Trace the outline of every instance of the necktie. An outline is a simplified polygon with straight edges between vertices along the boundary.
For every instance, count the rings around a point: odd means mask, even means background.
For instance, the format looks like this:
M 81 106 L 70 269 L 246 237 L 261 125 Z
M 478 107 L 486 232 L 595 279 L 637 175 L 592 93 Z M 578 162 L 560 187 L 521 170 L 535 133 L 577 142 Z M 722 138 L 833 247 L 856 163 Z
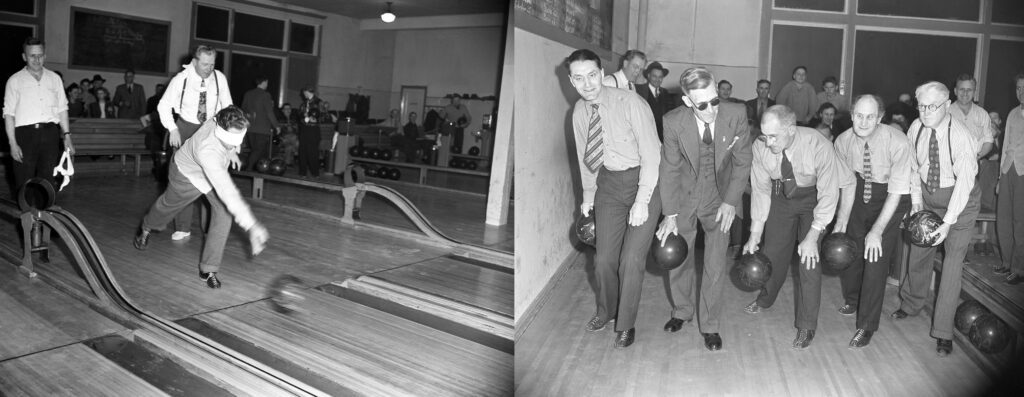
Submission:
M 633 83 L 631 82 L 628 83 L 629 89 L 630 91 L 634 91 L 635 93 L 635 87 Z
M 863 201 L 865 204 L 869 203 L 872 196 L 872 181 L 871 158 L 868 143 L 865 143 L 863 157 L 863 172 L 862 172 L 864 180 Z
M 937 133 L 934 129 L 931 129 L 931 135 L 929 141 L 929 167 L 927 185 L 928 193 L 933 193 L 940 187 L 940 170 L 939 151 L 937 139 L 936 137 Z
M 705 122 L 704 125 L 704 129 L 702 137 L 702 140 L 704 144 L 709 145 L 713 143 L 713 139 L 711 135 L 710 124 Z
M 589 132 L 584 160 L 586 165 L 590 171 L 596 173 L 603 163 L 603 145 L 601 119 L 598 110 L 598 104 L 592 104 L 592 110 L 589 127 Z
M 793 169 L 791 162 L 784 150 L 781 166 L 781 171 L 784 197 L 790 198 L 795 191 L 797 186 Z
M 132 86 L 130 85 L 126 88 L 128 88 L 128 93 L 131 94 L 132 92 Z
M 755 122 L 759 123 L 765 109 L 765 101 L 759 99 L 758 103 L 758 107 L 757 116 L 758 120 Z
M 197 117 L 200 124 L 206 121 L 207 115 L 207 108 L 206 97 L 207 93 L 204 89 L 200 94 L 199 98 L 198 111 Z M 205 89 L 205 81 L 201 81 L 201 87 Z

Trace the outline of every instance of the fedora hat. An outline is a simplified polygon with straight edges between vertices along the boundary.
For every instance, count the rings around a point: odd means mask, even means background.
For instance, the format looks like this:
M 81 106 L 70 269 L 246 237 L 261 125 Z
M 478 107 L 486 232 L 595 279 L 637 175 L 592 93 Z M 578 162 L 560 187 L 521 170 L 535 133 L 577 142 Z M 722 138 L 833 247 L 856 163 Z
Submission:
M 662 71 L 664 76 L 666 76 L 669 74 L 669 70 L 661 66 L 660 62 L 654 61 L 656 62 L 651 62 L 647 67 L 644 72 L 644 77 L 646 78 L 652 70 L 658 69 Z

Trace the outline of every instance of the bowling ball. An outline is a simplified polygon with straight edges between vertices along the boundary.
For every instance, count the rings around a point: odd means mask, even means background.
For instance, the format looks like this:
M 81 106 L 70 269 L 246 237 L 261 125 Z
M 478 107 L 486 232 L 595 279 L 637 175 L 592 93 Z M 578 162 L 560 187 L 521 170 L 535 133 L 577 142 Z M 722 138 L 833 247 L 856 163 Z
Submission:
M 913 244 L 922 247 L 932 246 L 938 238 L 935 237 L 928 237 L 928 235 L 936 230 L 942 225 L 943 221 L 935 212 L 927 210 L 922 210 L 912 215 L 905 221 L 904 228 L 907 239 Z
M 286 166 L 283 159 L 273 159 L 271 162 L 268 170 L 270 175 L 280 176 L 284 174 L 286 169 Z
M 327 163 L 326 159 L 322 158 L 319 161 L 319 166 L 321 170 L 325 169 L 327 164 L 325 163 Z
M 359 146 L 358 149 L 358 153 L 357 157 L 359 157 L 368 158 L 370 153 L 369 149 L 365 147 Z
M 770 278 L 773 270 L 769 258 L 764 254 L 758 251 L 752 254 L 744 254 L 737 260 L 734 266 L 735 282 L 740 290 L 752 291 L 761 289 Z
M 301 302 L 305 300 L 302 280 L 293 275 L 285 274 L 273 279 L 270 284 L 268 293 L 271 305 L 275 311 L 285 314 L 293 314 L 306 312 L 301 306 Z
M 976 300 L 968 300 L 961 303 L 957 308 L 955 313 L 954 322 L 956 328 L 965 335 L 968 335 L 972 326 L 979 317 L 991 312 Z
M 56 192 L 53 186 L 48 180 L 39 177 L 35 177 L 26 181 L 19 190 L 18 197 L 19 208 L 23 211 L 38 210 L 43 210 L 54 205 L 56 197 Z
M 393 153 L 389 150 L 382 150 L 380 154 L 380 159 L 390 161 L 393 157 Z
M 401 177 L 401 171 L 397 168 L 390 168 L 388 175 L 389 179 L 395 180 L 399 180 Z
M 460 168 L 459 165 L 461 162 L 461 160 L 456 158 L 452 158 L 454 159 L 449 160 L 449 167 L 454 168 Z
M 279 135 L 275 135 L 272 139 L 272 144 L 276 146 L 281 144 L 281 138 Z
M 374 167 L 367 165 L 365 171 L 365 175 L 368 177 L 377 177 L 378 175 L 378 170 Z
M 685 260 L 688 254 L 688 248 L 686 240 L 682 236 L 675 234 L 671 234 L 665 238 L 664 245 L 657 237 L 653 240 L 651 250 L 654 256 L 655 261 L 662 270 L 670 270 L 679 267 Z
M 590 216 L 579 216 L 574 225 L 574 230 L 578 239 L 585 244 L 592 246 L 596 246 L 596 227 L 592 209 Z
M 977 347 L 982 352 L 991 354 L 1001 352 L 1009 344 L 1011 336 L 1011 331 L 1007 325 L 999 318 L 995 314 L 988 313 L 980 316 L 971 327 L 969 333 L 969 337 L 973 345 Z
M 841 270 L 845 269 L 855 262 L 860 255 L 857 245 L 854 239 L 845 233 L 831 233 L 822 240 L 820 247 L 820 254 L 822 262 L 827 266 L 834 270 Z
M 451 152 L 457 154 L 461 154 L 462 152 L 462 147 L 457 145 L 453 145 L 452 147 L 451 145 Z
M 469 169 L 470 170 L 476 170 L 478 167 L 477 162 L 473 161 L 467 161 L 465 164 L 465 168 Z
M 258 160 L 255 166 L 255 170 L 260 173 L 267 173 L 269 170 L 270 164 L 270 160 L 265 158 Z
M 478 156 L 480 153 L 480 148 L 475 146 L 469 149 L 468 154 L 474 156 Z

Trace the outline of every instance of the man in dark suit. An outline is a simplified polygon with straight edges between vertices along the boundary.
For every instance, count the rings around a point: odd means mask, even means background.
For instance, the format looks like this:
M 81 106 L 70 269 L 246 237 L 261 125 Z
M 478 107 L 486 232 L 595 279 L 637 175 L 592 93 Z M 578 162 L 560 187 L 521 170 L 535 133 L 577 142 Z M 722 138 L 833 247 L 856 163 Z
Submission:
M 124 74 L 124 79 L 125 83 L 116 87 L 113 102 L 118 108 L 118 114 L 119 118 L 134 119 L 138 119 L 147 113 L 147 100 L 143 86 L 134 82 L 135 72 L 131 69 L 127 69 Z
M 665 88 L 661 87 L 663 80 L 668 74 L 669 70 L 662 67 L 659 62 L 652 62 L 644 72 L 644 76 L 648 83 L 644 84 L 636 85 L 636 93 L 646 100 L 651 109 L 655 119 L 659 140 L 663 142 L 663 137 L 664 131 L 662 118 L 664 114 L 673 108 L 673 100 L 669 92 Z
M 680 79 L 685 107 L 676 108 L 664 116 L 665 134 L 659 178 L 664 218 L 655 234 L 662 243 L 669 234 L 678 234 L 685 238 L 691 253 L 697 252 L 694 248 L 698 220 L 705 232 L 703 270 L 699 289 L 695 276 L 695 260 L 691 254 L 681 266 L 669 271 L 669 291 L 672 308 L 671 318 L 663 328 L 668 332 L 675 332 L 696 316 L 707 349 L 714 351 L 723 347 L 719 332 L 722 307 L 729 232 L 747 184 L 752 158 L 749 127 L 743 106 L 722 100 L 718 95 L 713 74 L 701 66 L 685 70 Z M 701 295 L 699 301 L 695 293 L 699 290 Z
M 269 146 L 272 132 L 280 127 L 275 114 L 275 107 L 271 95 L 266 91 L 268 84 L 268 77 L 258 76 L 254 81 L 255 87 L 246 92 L 243 97 L 242 108 L 250 121 L 246 137 L 251 151 L 245 168 L 252 171 L 259 159 L 266 158 L 269 153 Z
M 757 98 L 752 99 L 745 102 L 747 112 L 747 116 L 751 126 L 759 131 L 760 122 L 765 110 L 775 105 L 775 101 L 769 97 L 771 84 L 769 80 L 762 79 L 757 82 Z

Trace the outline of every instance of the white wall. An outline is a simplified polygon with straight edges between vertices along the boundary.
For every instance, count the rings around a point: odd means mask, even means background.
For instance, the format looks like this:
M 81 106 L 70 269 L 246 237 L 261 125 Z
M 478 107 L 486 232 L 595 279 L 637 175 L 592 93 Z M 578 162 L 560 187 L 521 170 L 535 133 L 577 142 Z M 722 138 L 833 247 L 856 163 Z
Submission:
M 331 103 L 333 109 L 344 109 L 348 100 L 348 94 L 358 92 L 371 97 L 369 118 L 386 118 L 392 101 L 392 81 L 395 53 L 396 31 L 364 31 L 359 28 L 359 20 L 337 15 L 329 15 L 323 25 L 319 79 L 320 96 Z

